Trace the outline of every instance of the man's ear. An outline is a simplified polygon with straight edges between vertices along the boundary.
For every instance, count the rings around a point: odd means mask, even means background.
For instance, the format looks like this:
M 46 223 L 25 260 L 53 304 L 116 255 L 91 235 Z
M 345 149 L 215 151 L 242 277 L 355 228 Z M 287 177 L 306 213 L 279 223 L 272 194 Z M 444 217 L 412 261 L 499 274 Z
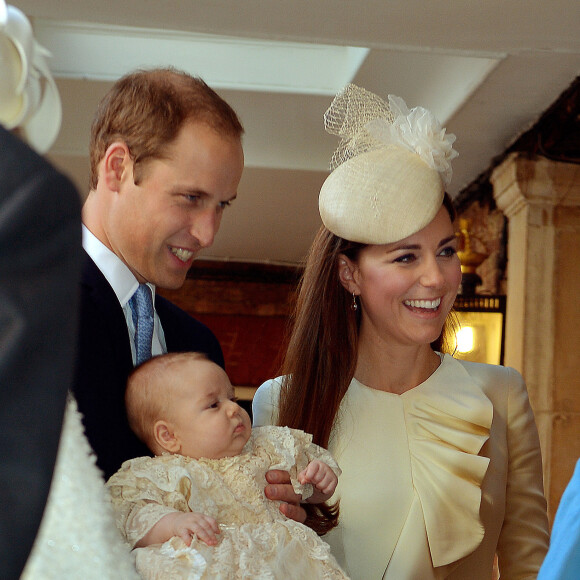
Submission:
M 124 179 L 132 178 L 133 164 L 128 147 L 124 142 L 113 142 L 107 149 L 103 158 L 101 168 L 101 175 L 99 179 L 103 179 L 107 187 L 110 191 L 119 192 Z
M 356 264 L 344 254 L 338 254 L 338 272 L 340 281 L 344 288 L 351 294 L 353 293 L 358 294 L 360 293 L 356 281 Z
M 154 438 L 158 445 L 165 450 L 171 453 L 178 453 L 181 448 L 181 443 L 179 439 L 175 434 L 171 424 L 163 420 L 158 420 L 154 425 Z

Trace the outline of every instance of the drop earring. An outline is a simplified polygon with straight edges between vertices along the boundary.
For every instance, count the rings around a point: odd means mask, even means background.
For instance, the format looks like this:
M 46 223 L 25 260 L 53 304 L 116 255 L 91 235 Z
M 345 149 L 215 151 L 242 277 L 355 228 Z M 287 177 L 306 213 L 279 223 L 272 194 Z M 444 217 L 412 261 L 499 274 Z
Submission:
M 356 295 L 353 291 L 352 295 L 353 301 L 352 299 L 351 310 L 355 312 L 356 312 L 358 308 L 358 304 L 356 299 Z

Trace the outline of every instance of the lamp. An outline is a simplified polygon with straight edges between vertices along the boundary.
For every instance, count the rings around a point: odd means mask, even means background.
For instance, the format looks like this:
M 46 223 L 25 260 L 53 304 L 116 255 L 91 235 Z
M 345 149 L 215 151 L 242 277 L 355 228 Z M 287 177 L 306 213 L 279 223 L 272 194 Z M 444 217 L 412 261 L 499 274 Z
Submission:
M 454 356 L 459 359 L 492 364 L 503 364 L 504 348 L 505 312 L 506 297 L 498 295 L 476 295 L 470 296 L 458 295 L 454 305 L 454 311 L 460 327 L 455 331 L 451 341 L 455 348 Z
M 450 342 L 454 347 L 454 356 L 460 359 L 493 364 L 503 364 L 506 297 L 501 295 L 482 295 L 476 294 L 476 287 L 482 283 L 480 276 L 476 273 L 476 268 L 489 256 L 485 253 L 475 251 L 472 244 L 471 221 L 462 217 L 459 221 L 459 229 L 458 236 L 460 240 L 458 254 L 461 263 L 462 279 L 460 291 L 454 304 L 454 311 L 460 327 L 454 329 Z

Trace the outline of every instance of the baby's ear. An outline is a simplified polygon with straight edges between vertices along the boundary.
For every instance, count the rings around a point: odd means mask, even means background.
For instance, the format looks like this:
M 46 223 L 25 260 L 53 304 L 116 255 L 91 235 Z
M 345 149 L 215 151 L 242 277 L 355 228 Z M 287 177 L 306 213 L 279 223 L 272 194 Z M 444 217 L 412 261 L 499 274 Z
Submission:
M 158 420 L 154 425 L 154 438 L 158 445 L 163 449 L 171 453 L 178 453 L 181 447 L 180 441 L 176 436 L 172 427 L 171 424 L 163 420 Z

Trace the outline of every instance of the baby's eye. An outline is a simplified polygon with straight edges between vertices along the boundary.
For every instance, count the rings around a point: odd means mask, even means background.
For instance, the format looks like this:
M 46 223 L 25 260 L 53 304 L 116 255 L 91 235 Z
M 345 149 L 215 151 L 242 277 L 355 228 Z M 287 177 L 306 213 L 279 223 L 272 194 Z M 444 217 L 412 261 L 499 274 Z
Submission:
M 209 406 L 209 408 L 217 408 L 219 405 L 219 401 L 216 401 L 212 403 Z

